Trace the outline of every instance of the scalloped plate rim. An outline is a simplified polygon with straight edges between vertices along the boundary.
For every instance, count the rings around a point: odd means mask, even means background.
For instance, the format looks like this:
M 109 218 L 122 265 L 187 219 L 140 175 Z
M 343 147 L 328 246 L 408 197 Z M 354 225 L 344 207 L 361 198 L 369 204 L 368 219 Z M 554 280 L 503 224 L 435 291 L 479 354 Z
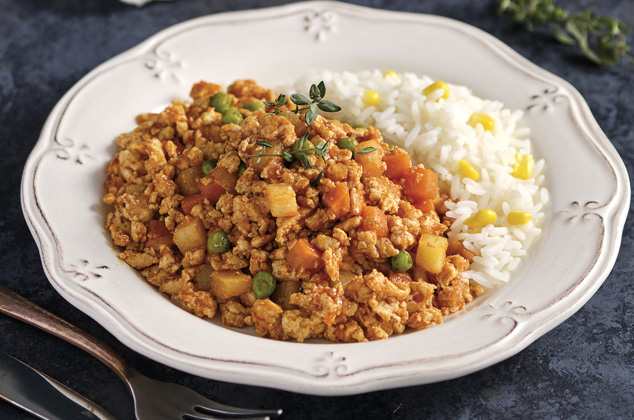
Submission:
M 54 288 L 71 303 L 98 321 L 125 344 L 139 352 L 171 366 L 196 374 L 219 380 L 272 387 L 318 395 L 345 395 L 407 385 L 422 384 L 462 376 L 484 368 L 514 355 L 577 311 L 596 291 L 608 275 L 616 259 L 630 199 L 629 178 L 620 158 L 599 127 L 581 95 L 565 81 L 530 62 L 490 35 L 468 24 L 437 16 L 384 11 L 334 2 L 306 2 L 277 7 L 204 16 L 169 27 L 136 46 L 103 63 L 78 81 L 60 100 L 51 113 L 45 124 L 40 137 L 26 163 L 22 183 L 22 205 L 26 220 L 38 246 L 46 274 Z M 564 307 L 553 310 L 552 317 L 530 328 L 523 324 L 524 331 L 521 335 L 517 334 L 510 345 L 499 345 L 496 353 L 468 366 L 450 366 L 448 371 L 432 371 L 415 367 L 407 372 L 401 370 L 379 369 L 380 373 L 368 378 L 362 375 L 356 380 L 338 383 L 337 378 L 330 380 L 316 380 L 310 377 L 298 377 L 270 366 L 264 366 L 255 372 L 246 373 L 244 363 L 203 363 L 199 360 L 183 357 L 160 348 L 156 348 L 142 338 L 131 333 L 126 321 L 103 306 L 93 306 L 98 297 L 79 293 L 54 275 L 58 258 L 56 245 L 48 233 L 44 217 L 34 209 L 32 181 L 38 162 L 49 149 L 50 133 L 75 95 L 93 78 L 108 70 L 109 66 L 128 59 L 136 58 L 176 34 L 186 32 L 197 25 L 248 16 L 256 20 L 262 16 L 275 16 L 304 9 L 317 10 L 326 8 L 369 14 L 378 19 L 393 20 L 401 17 L 422 24 L 431 23 L 451 26 L 478 39 L 485 47 L 496 51 L 516 68 L 536 78 L 554 83 L 571 96 L 571 103 L 591 140 L 615 173 L 616 189 L 626 205 L 615 209 L 606 230 L 604 248 L 599 250 L 597 260 L 584 280 L 585 289 L 573 289 L 574 302 L 560 302 Z M 334 344 L 324 348 L 330 349 L 339 346 L 359 346 L 363 344 Z M 292 382 L 278 383 L 285 378 Z

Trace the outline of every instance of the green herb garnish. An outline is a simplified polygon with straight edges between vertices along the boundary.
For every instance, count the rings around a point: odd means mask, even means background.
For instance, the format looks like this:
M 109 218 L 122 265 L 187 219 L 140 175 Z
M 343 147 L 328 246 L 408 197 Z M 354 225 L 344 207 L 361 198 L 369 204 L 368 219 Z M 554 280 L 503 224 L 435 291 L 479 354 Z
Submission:
M 293 94 L 290 98 L 293 103 L 297 105 L 295 113 L 306 110 L 305 119 L 307 126 L 313 123 L 317 116 L 317 108 L 325 112 L 338 112 L 342 108 L 332 102 L 323 99 L 326 93 L 326 88 L 324 83 L 322 80 L 318 85 L 312 84 L 309 91 L 310 99 L 302 94 Z M 303 104 L 304 108 L 300 108 Z
M 314 169 L 309 159 L 309 155 L 318 155 L 326 164 L 326 155 L 328 152 L 328 145 L 330 141 L 322 141 L 315 145 L 308 141 L 309 132 L 307 131 L 299 137 L 290 152 L 286 150 L 279 154 L 271 153 L 265 153 L 267 149 L 274 149 L 274 145 L 265 141 L 257 141 L 256 145 L 262 146 L 258 153 L 253 155 L 245 155 L 245 157 L 257 157 L 256 163 L 260 163 L 263 157 L 281 157 L 288 162 L 299 161 L 306 169 Z M 341 110 L 339 106 L 330 101 L 324 100 L 326 89 L 324 82 L 322 80 L 318 85 L 312 84 L 309 91 L 309 98 L 302 94 L 291 94 L 290 99 L 296 106 L 295 113 L 306 110 L 305 119 L 306 124 L 309 125 L 315 121 L 317 116 L 317 109 L 327 112 L 337 112 Z M 276 115 L 280 114 L 281 108 L 288 104 L 285 94 L 280 94 L 274 102 L 263 101 L 264 104 L 275 109 L 271 112 Z M 373 152 L 377 149 L 373 147 L 365 147 L 355 153 L 362 154 Z M 322 179 L 323 173 L 322 169 L 313 184 L 316 187 Z
M 377 149 L 374 147 L 365 147 L 353 153 L 358 154 L 366 154 L 374 151 Z
M 295 113 L 306 110 L 305 119 L 306 124 L 309 125 L 315 121 L 317 116 L 317 108 L 325 112 L 337 112 L 341 110 L 341 107 L 328 100 L 323 99 L 326 93 L 325 83 L 322 80 L 318 85 L 312 84 L 309 91 L 310 99 L 304 95 L 296 93 L 290 96 L 290 100 L 296 105 Z M 285 94 L 280 94 L 275 102 L 263 101 L 265 105 L 275 108 L 272 114 L 279 115 L 282 107 L 288 104 Z
M 267 148 L 274 149 L 274 147 L 271 143 L 264 141 L 257 141 L 256 144 L 262 146 L 262 147 L 258 153 L 254 155 L 246 155 L 243 157 L 257 157 L 256 163 L 260 163 L 262 157 L 281 157 L 288 162 L 291 162 L 295 160 L 290 152 L 286 151 L 280 154 L 268 154 L 264 153 Z
M 263 101 L 264 104 L 275 109 L 273 112 L 275 115 L 279 115 L 282 107 L 288 104 L 288 102 L 286 99 L 286 95 L 282 94 L 280 94 L 274 102 L 267 101 Z
M 631 49 L 627 44 L 626 35 L 630 30 L 623 22 L 608 16 L 596 15 L 591 8 L 580 12 L 571 12 L 555 5 L 555 0 L 500 0 L 499 7 L 499 14 L 506 13 L 513 22 L 523 24 L 531 31 L 534 25 L 543 24 L 550 25 L 553 35 L 559 42 L 570 45 L 578 45 L 584 55 L 595 63 L 613 66 L 619 64 L 620 58 L 626 59 L 633 64 L 634 59 L 626 53 Z

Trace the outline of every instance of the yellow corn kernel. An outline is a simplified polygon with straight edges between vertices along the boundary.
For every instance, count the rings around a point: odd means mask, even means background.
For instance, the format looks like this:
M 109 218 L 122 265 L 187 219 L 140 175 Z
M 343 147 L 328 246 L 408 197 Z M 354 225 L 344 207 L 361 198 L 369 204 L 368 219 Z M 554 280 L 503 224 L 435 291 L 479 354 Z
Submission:
M 482 209 L 477 212 L 465 220 L 464 224 L 470 228 L 476 228 L 483 227 L 490 224 L 494 223 L 497 219 L 497 215 L 495 211 L 491 209 Z
M 525 180 L 531 177 L 533 168 L 533 159 L 532 155 L 528 154 L 528 155 L 516 153 L 516 161 L 513 167 L 512 176 L 516 177 L 516 178 Z
M 388 71 L 383 74 L 384 79 L 385 78 L 390 77 L 394 79 L 398 79 L 398 75 L 395 71 L 391 70 Z
M 443 81 L 436 81 L 424 89 L 423 89 L 422 93 L 427 97 L 437 90 L 441 89 L 445 90 L 442 96 L 440 97 L 446 100 L 450 95 L 450 90 L 447 84 Z
M 473 113 L 470 117 L 467 123 L 475 129 L 479 123 L 483 126 L 484 130 L 492 132 L 494 130 L 495 124 L 493 118 L 486 114 L 477 113 Z
M 512 211 L 508 214 L 507 219 L 510 225 L 522 225 L 528 223 L 532 218 L 532 213 L 524 212 Z
M 372 90 L 366 89 L 363 94 L 362 99 L 363 103 L 364 103 L 369 106 L 374 106 L 378 104 L 380 100 L 380 96 L 377 92 Z
M 465 160 L 460 160 L 458 163 L 460 172 L 462 176 L 462 177 L 471 179 L 475 181 L 479 180 L 479 173 Z

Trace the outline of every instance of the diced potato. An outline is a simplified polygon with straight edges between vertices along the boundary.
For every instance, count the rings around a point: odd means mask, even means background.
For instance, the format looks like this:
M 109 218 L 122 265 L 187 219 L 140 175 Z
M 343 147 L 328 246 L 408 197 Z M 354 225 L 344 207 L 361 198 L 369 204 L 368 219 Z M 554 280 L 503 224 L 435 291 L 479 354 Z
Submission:
M 271 300 L 279 305 L 285 310 L 292 309 L 296 309 L 298 306 L 290 304 L 290 298 L 291 294 L 299 292 L 300 288 L 300 281 L 282 281 L 277 284 L 275 290 L 271 296 Z
M 266 194 L 271 214 L 275 217 L 288 217 L 298 215 L 298 207 L 295 193 L 290 185 L 283 183 L 279 183 L 277 184 L 268 184 L 266 187 Z
M 448 242 L 447 238 L 429 233 L 423 233 L 420 238 L 416 258 L 416 264 L 431 273 L 437 274 L 442 270 L 446 256 L 446 252 L 448 247 Z
M 213 295 L 221 299 L 227 299 L 238 296 L 251 291 L 252 287 L 252 277 L 237 270 L 222 270 L 218 271 L 212 271 L 210 278 L 210 289 Z
M 178 225 L 175 230 L 173 237 L 174 242 L 183 254 L 194 249 L 204 248 L 206 246 L 207 238 L 207 232 L 201 219 L 193 217 L 186 217 L 184 222 Z
M 383 153 L 379 142 L 374 139 L 359 143 L 354 149 L 355 153 L 353 159 L 363 167 L 363 178 L 380 177 L 385 171 L 387 166 L 383 161 Z M 367 153 L 356 153 L 368 147 L 371 147 L 377 150 Z
M 347 284 L 356 279 L 358 276 L 353 273 L 349 271 L 341 270 L 339 273 L 339 280 L 343 288 L 344 287 L 345 288 Z
M 180 195 L 187 196 L 194 195 L 200 193 L 199 188 L 197 184 L 202 175 L 202 171 L 200 166 L 195 166 L 182 170 L 176 178 L 175 182 L 179 188 Z
M 211 265 L 207 264 L 203 264 L 196 269 L 195 276 L 195 280 L 198 286 L 199 290 L 209 290 L 210 288 L 211 275 L 214 271 Z

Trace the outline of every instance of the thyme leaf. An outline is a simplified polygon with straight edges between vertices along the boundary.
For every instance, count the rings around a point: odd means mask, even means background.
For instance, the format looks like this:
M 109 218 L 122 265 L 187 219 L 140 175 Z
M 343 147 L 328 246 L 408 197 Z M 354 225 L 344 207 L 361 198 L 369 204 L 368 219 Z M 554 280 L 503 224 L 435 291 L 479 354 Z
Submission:
M 290 96 L 291 101 L 296 105 L 295 112 L 306 111 L 305 116 L 305 121 L 307 125 L 313 124 L 317 117 L 317 108 L 325 112 L 337 112 L 341 110 L 341 107 L 330 101 L 323 99 L 326 93 L 326 88 L 325 84 L 322 80 L 319 84 L 311 84 L 309 91 L 309 98 L 302 94 L 294 94 Z
M 318 186 L 322 178 L 323 174 L 323 170 L 321 170 L 318 175 L 314 182 L 313 181 L 313 186 L 316 187 Z
M 376 150 L 378 150 L 374 147 L 365 147 L 355 152 L 355 154 L 365 154 L 370 153 Z
M 286 99 L 286 95 L 282 94 L 281 94 L 276 98 L 275 102 L 265 101 L 263 101 L 264 104 L 270 107 L 271 107 L 275 108 L 273 112 L 275 115 L 279 115 L 282 107 L 288 104 L 288 102 Z
M 302 94 L 292 94 L 290 98 L 291 98 L 291 101 L 297 105 L 309 105 L 311 101 L 304 95 Z

